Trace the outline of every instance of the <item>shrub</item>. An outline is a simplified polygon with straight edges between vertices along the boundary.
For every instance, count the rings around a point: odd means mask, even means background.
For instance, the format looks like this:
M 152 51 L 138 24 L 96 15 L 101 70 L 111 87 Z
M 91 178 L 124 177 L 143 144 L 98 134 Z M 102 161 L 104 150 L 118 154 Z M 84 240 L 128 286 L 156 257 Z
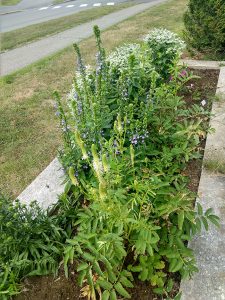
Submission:
M 144 41 L 150 48 L 152 53 L 152 58 L 153 64 L 158 72 L 163 78 L 168 79 L 170 75 L 172 69 L 177 62 L 181 55 L 183 50 L 184 50 L 185 46 L 184 42 L 178 37 L 178 35 L 166 29 L 158 29 L 156 28 L 152 30 L 145 36 Z
M 85 70 L 78 47 L 75 46 L 79 59 L 82 82 L 80 90 L 75 78 L 75 86 L 81 106 L 85 108 L 79 116 L 76 100 L 71 99 L 74 110 L 66 114 L 56 93 L 60 119 L 63 124 L 71 124 L 72 128 L 64 127 L 65 145 L 61 158 L 69 176 L 65 192 L 74 199 L 80 198 L 83 205 L 74 212 L 76 220 L 71 238 L 67 240 L 64 251 L 64 269 L 68 277 L 68 264 L 76 260 L 83 295 L 95 300 L 97 292 L 104 299 L 131 298 L 127 289 L 133 287 L 134 274 L 142 281 L 149 281 L 154 288 L 154 292 L 167 297 L 173 286 L 173 280 L 168 276 L 168 272 L 172 273 L 179 272 L 183 278 L 187 278 L 197 271 L 193 251 L 187 247 L 187 243 L 204 225 L 207 230 L 209 220 L 218 226 L 218 219 L 209 208 L 204 214 L 199 203 L 197 212 L 192 208 L 196 195 L 188 190 L 186 177 L 181 174 L 189 160 L 200 157 L 199 146 L 201 139 L 207 133 L 202 118 L 208 118 L 209 113 L 197 105 L 187 108 L 183 100 L 178 94 L 182 87 L 192 76 L 185 71 L 181 72 L 173 60 L 174 67 L 170 69 L 171 81 L 156 81 L 157 75 L 162 76 L 153 69 L 150 75 L 151 85 L 137 86 L 135 92 L 130 92 L 125 98 L 119 87 L 127 86 L 128 81 L 135 87 L 133 80 L 134 74 L 142 76 L 146 61 L 139 58 L 143 55 L 128 54 L 126 62 L 123 56 L 123 67 L 114 77 L 108 64 L 101 42 L 99 29 L 95 27 L 98 51 L 98 63 L 91 82 L 86 79 Z M 113 95 L 115 87 L 119 88 L 115 99 L 107 96 Z M 135 52 L 142 49 L 138 47 Z M 89 134 L 84 134 L 84 129 Z M 109 61 L 113 60 L 111 55 Z
M 18 282 L 25 276 L 36 275 L 44 275 L 50 273 L 57 273 L 58 267 L 58 261 L 62 253 L 63 248 L 61 242 L 65 241 L 67 236 L 58 225 L 58 220 L 54 217 L 50 217 L 38 207 L 37 203 L 34 202 L 28 207 L 22 204 L 18 201 L 12 203 L 12 200 L 0 195 L 0 277 L 1 281 L 0 288 L 0 296 L 7 298 L 19 292 Z
M 185 31 L 184 35 L 188 45 L 202 51 L 215 52 L 225 53 L 225 4 L 224 0 L 210 0 L 206 1 L 202 0 L 190 0 L 189 2 L 188 9 L 184 16 Z

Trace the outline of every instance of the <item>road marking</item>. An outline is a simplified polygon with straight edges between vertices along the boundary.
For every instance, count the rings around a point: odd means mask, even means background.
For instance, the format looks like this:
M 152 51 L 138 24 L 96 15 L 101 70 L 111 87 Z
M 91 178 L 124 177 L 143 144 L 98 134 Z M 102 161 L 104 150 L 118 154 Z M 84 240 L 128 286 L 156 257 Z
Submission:
M 49 8 L 50 7 L 42 7 L 37 10 L 45 10 Z
M 92 5 L 95 6 L 98 7 L 96 6 L 101 6 L 101 3 L 96 3 Z
M 78 7 L 84 7 L 88 6 L 88 4 L 82 4 Z
M 74 7 L 74 5 L 68 5 L 65 7 L 69 8 Z
M 52 7 L 52 9 L 57 9 L 62 7 L 60 6 L 56 6 Z
M 108 2 L 107 5 L 110 6 L 114 5 L 116 3 L 112 2 Z

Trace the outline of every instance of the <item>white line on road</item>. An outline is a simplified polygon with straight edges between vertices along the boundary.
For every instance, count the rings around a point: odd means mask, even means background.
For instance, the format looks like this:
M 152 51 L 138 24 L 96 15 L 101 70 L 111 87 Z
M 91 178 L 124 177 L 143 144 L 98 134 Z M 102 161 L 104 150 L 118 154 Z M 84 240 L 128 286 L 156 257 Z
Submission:
M 88 6 L 88 4 L 82 4 L 78 7 L 84 7 Z
M 49 8 L 50 7 L 42 7 L 37 10 L 45 10 Z
M 96 6 L 101 6 L 101 3 L 96 3 L 92 5 L 95 6 L 98 7 Z
M 107 5 L 110 6 L 114 5 L 116 3 L 112 2 L 108 2 Z
M 62 7 L 60 6 L 56 6 L 52 7 L 52 9 L 57 9 Z
M 74 5 L 68 5 L 65 7 L 70 8 L 74 7 Z

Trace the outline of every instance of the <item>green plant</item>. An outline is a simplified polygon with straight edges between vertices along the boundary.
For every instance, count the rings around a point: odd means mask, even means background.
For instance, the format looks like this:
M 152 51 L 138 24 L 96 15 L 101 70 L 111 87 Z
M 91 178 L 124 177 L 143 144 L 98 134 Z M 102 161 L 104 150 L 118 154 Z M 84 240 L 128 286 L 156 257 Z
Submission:
M 210 114 L 199 105 L 187 106 L 178 92 L 193 76 L 174 63 L 170 70 L 170 81 L 156 79 L 164 77 L 165 68 L 158 74 L 153 67 L 146 77 L 151 79 L 149 84 L 140 85 L 136 78 L 144 79 L 143 72 L 150 62 L 141 56 L 142 46 L 138 55 L 134 52 L 124 61 L 123 68 L 115 73 L 107 62 L 105 52 L 102 48 L 99 29 L 94 27 L 99 52 L 96 71 L 92 71 L 88 76 L 77 44 L 75 47 L 78 57 L 80 72 L 79 81 L 75 78 L 73 91 L 78 94 L 70 100 L 71 111 L 65 113 L 58 94 L 56 94 L 58 112 L 63 128 L 65 145 L 61 153 L 61 159 L 67 171 L 66 195 L 81 203 L 73 223 L 73 233 L 67 241 L 64 250 L 64 265 L 65 273 L 68 277 L 68 263 L 75 263 L 79 276 L 79 283 L 82 287 L 82 294 L 96 300 L 98 294 L 104 299 L 131 298 L 128 288 L 132 288 L 135 273 L 141 281 L 149 280 L 156 293 L 168 297 L 173 287 L 173 281 L 169 275 L 178 271 L 183 278 L 187 278 L 197 271 L 193 251 L 187 247 L 187 242 L 204 226 L 208 231 L 208 223 L 211 222 L 218 226 L 218 219 L 209 208 L 205 213 L 199 203 L 196 212 L 193 208 L 196 195 L 187 188 L 188 178 L 182 174 L 188 162 L 201 156 L 199 146 L 208 129 L 203 122 Z M 120 89 L 124 86 L 130 89 L 125 98 Z M 79 106 L 86 109 L 79 110 Z M 88 134 L 84 135 L 84 129 Z
M 59 258 L 62 254 L 63 246 L 63 240 L 65 240 L 67 236 L 58 225 L 58 220 L 54 217 L 50 217 L 38 207 L 37 203 L 33 202 L 29 207 L 20 203 L 18 200 L 14 202 L 1 194 L 0 199 L 0 276 L 1 280 L 0 289 L 0 296 L 9 297 L 15 294 L 19 293 L 20 289 L 18 283 L 24 276 L 41 275 L 52 273 L 56 274 L 58 269 L 58 262 Z
M 202 0 L 190 0 L 189 2 L 188 9 L 184 16 L 184 20 L 185 28 L 184 36 L 189 46 L 201 51 L 215 52 L 224 54 L 225 50 L 225 4 L 223 0 L 210 0 L 206 1 Z
M 148 46 L 152 53 L 152 62 L 156 69 L 159 73 L 164 79 L 168 79 L 171 75 L 173 67 L 177 64 L 177 60 L 180 59 L 182 52 L 185 48 L 185 44 L 178 36 L 178 35 L 166 29 L 160 28 L 162 29 L 154 28 L 145 36 L 144 41 Z

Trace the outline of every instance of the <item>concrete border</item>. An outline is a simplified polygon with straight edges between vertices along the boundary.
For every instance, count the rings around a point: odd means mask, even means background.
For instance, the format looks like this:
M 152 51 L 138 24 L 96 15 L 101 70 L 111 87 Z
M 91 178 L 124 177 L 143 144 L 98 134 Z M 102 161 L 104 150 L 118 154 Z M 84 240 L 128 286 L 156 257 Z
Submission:
M 62 166 L 56 157 L 36 178 L 18 197 L 21 202 L 25 204 L 30 204 L 35 199 L 42 208 L 46 209 L 50 206 L 58 201 L 58 196 L 64 191 L 64 187 L 63 183 L 65 176 Z
M 182 63 L 186 65 L 188 65 L 188 67 L 195 69 L 206 70 L 204 69 L 218 70 L 224 65 L 225 67 L 225 61 L 210 61 L 198 60 L 182 59 L 181 62 Z

